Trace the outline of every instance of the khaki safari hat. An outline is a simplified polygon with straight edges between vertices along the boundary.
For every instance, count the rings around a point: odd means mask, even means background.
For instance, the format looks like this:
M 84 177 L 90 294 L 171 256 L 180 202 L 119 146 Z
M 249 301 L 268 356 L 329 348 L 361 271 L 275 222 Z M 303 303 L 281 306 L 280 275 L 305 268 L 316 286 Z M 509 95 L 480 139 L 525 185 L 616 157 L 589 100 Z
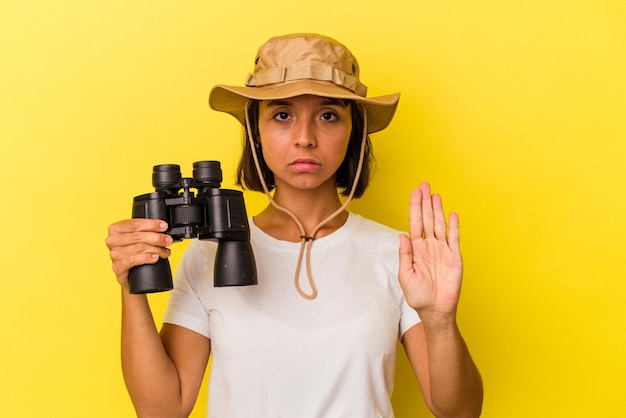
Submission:
M 360 70 L 357 60 L 345 46 L 331 38 L 316 34 L 302 33 L 273 37 L 260 47 L 256 56 L 253 73 L 249 74 L 244 86 L 215 85 L 210 94 L 209 103 L 214 110 L 230 113 L 245 126 L 245 114 L 246 104 L 249 99 L 260 100 L 270 100 L 283 99 L 307 94 L 332 98 L 353 100 L 363 105 L 367 113 L 367 133 L 377 132 L 387 127 L 395 114 L 400 94 L 396 93 L 389 95 L 367 98 L 367 88 L 359 79 Z

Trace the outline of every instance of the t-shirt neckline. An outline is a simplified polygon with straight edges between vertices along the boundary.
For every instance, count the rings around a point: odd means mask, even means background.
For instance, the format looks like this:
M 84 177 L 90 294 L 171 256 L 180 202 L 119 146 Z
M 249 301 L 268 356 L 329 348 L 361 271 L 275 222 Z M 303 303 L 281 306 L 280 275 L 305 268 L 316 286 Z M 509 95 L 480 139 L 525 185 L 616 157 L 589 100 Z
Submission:
M 334 245 L 350 236 L 351 233 L 355 228 L 361 216 L 348 211 L 348 217 L 345 223 L 336 230 L 325 236 L 314 240 L 313 248 L 321 248 Z M 251 241 L 256 244 L 267 245 L 273 248 L 282 249 L 292 249 L 300 247 L 300 242 L 294 242 L 278 239 L 268 234 L 255 224 L 254 217 L 250 217 L 249 222 L 251 237 Z

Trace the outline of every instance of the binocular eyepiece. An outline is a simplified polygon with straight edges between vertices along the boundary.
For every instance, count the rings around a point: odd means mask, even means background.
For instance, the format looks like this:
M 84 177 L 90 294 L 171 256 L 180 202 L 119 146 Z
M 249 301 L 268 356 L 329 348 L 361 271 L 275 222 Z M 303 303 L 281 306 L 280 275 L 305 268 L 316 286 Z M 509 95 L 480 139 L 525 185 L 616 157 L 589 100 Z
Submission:
M 133 199 L 132 218 L 160 219 L 168 223 L 168 229 L 165 233 L 171 236 L 176 241 L 193 238 L 218 241 L 214 267 L 214 283 L 215 287 L 257 285 L 256 265 L 250 242 L 249 225 L 242 191 L 221 189 L 222 174 L 219 161 L 200 161 L 193 164 L 193 175 L 190 179 L 182 177 L 179 165 L 171 164 L 153 166 L 152 181 L 155 192 L 137 196 Z M 156 263 L 137 266 L 130 270 L 128 280 L 131 293 L 150 293 L 171 290 L 173 286 L 172 276 L 169 260 L 160 258 Z

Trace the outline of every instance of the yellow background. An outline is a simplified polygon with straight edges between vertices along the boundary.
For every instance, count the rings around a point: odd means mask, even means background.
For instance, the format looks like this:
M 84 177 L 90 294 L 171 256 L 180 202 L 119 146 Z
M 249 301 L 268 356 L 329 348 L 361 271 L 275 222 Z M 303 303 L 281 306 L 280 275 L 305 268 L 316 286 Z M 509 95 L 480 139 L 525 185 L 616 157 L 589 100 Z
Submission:
M 626 3 L 621 0 L 516 0 L 430 1 L 423 0 L 282 2 L 236 1 L 60 1 L 2 0 L 0 4 L 0 86 L 1 270 L 0 417 L 131 417 L 134 413 L 124 387 L 119 364 L 119 292 L 104 243 L 108 224 L 129 216 L 132 196 L 151 191 L 150 176 L 153 163 L 180 163 L 188 175 L 194 160 L 221 159 L 225 178 L 223 187 L 232 187 L 241 130 L 232 117 L 211 111 L 206 103 L 209 90 L 216 83 L 242 84 L 258 46 L 273 34 L 311 30 L 333 36 L 349 46 L 361 62 L 363 79 L 373 96 L 401 90 L 400 108 L 390 129 L 372 136 L 379 167 L 367 195 L 351 209 L 400 229 L 406 229 L 408 191 L 424 179 L 443 195 L 446 208 L 460 212 L 466 271 L 459 322 L 482 373 L 486 391 L 483 417 L 625 417 L 626 281 L 624 204 L 626 200 Z M 400 356 L 394 401 L 398 417 L 428 416 L 404 357 Z M 249 213 L 256 213 L 266 202 L 262 195 L 246 194 Z M 154 295 L 154 315 L 159 321 L 167 295 Z M 207 397 L 203 393 L 193 416 L 203 417 Z M 186 243 L 174 246 L 175 265 Z

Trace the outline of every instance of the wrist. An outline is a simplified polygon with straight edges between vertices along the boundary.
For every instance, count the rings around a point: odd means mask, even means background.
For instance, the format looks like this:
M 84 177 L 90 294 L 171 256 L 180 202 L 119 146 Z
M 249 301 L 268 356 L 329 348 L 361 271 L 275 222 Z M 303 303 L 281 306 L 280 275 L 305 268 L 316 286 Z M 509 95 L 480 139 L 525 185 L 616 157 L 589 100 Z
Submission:
M 147 299 L 147 295 L 139 293 L 140 294 L 131 293 L 129 284 L 127 282 L 125 283 L 120 284 L 121 293 L 123 301 L 124 300 L 136 300 L 143 299 L 141 298 Z
M 130 294 L 130 287 L 128 281 L 125 281 L 120 283 L 120 288 L 123 294 L 126 295 Z
M 428 311 L 418 311 L 418 313 L 426 331 L 441 331 L 445 332 L 446 330 L 451 331 L 449 330 L 457 331 L 458 329 L 456 318 L 456 312 L 451 313 L 447 313 Z

